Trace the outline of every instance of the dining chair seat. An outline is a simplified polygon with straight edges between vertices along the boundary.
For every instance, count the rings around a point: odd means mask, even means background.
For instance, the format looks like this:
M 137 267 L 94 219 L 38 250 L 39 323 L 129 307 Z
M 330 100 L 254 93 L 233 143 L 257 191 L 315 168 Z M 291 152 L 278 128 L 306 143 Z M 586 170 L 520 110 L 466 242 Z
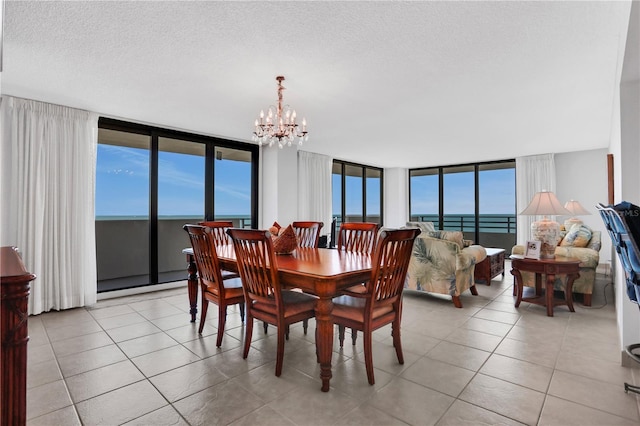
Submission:
M 244 297 L 243 293 L 242 282 L 240 278 L 227 279 L 223 279 L 223 283 L 225 290 L 225 297 L 229 298 Z M 208 288 L 207 291 L 218 296 L 219 292 L 217 288 Z
M 317 298 L 313 296 L 300 292 L 294 291 L 282 290 L 282 298 L 284 305 L 283 315 L 285 319 L 288 319 L 303 312 L 315 309 Z M 278 309 L 272 301 L 264 302 L 257 300 L 253 303 L 252 308 L 256 311 L 260 311 L 266 315 L 273 315 L 273 321 L 275 321 L 278 314 Z M 257 312 L 254 312 L 255 317 Z
M 365 319 L 364 309 L 366 305 L 366 300 L 362 298 L 347 296 L 341 296 L 333 299 L 333 305 L 332 316 L 340 322 L 352 321 L 363 322 Z M 382 306 L 376 306 L 373 310 L 371 316 L 373 321 L 381 320 L 383 321 L 387 319 L 385 316 L 389 314 L 394 315 L 392 304 L 387 304 Z

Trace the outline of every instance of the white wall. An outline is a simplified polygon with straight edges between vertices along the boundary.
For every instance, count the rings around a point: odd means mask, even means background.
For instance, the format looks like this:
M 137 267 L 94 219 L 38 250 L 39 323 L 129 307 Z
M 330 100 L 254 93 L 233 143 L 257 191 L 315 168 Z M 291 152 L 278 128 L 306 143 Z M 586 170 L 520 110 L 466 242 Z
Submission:
M 399 228 L 406 225 L 409 217 L 408 175 L 408 169 L 404 168 L 388 168 L 384 170 L 384 222 L 383 226 L 390 228 Z
M 599 214 L 595 207 L 598 203 L 607 204 L 608 195 L 607 190 L 608 186 L 607 173 L 607 149 L 593 150 L 555 154 L 556 176 L 556 195 L 562 204 L 572 199 L 577 201 L 591 213 L 591 215 L 578 217 L 591 229 L 601 231 L 602 247 L 600 253 L 600 265 L 607 264 L 611 259 L 611 241 Z M 557 217 L 558 222 L 562 223 L 568 217 Z
M 633 2 L 630 15 L 629 26 L 625 48 L 624 64 L 622 70 L 619 98 L 612 124 L 612 135 L 609 151 L 614 155 L 614 180 L 615 202 L 626 201 L 640 205 L 640 127 L 640 72 L 639 68 L 640 36 L 640 2 Z M 636 304 L 631 303 L 626 294 L 625 275 L 620 263 L 616 260 L 616 306 L 618 327 L 620 335 L 621 350 L 628 345 L 640 342 L 640 313 Z M 638 367 L 637 363 L 631 362 L 626 354 L 622 351 L 622 361 L 623 365 Z

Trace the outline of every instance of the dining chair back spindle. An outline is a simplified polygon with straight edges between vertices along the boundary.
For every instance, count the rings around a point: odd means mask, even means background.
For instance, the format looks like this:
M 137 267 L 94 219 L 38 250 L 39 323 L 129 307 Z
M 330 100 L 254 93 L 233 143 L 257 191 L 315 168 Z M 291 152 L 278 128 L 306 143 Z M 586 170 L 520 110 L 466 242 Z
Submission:
M 291 223 L 297 238 L 299 247 L 305 247 L 318 248 L 320 236 L 320 232 L 324 224 L 323 222 L 307 221 L 296 221 Z
M 198 272 L 199 280 L 201 287 L 201 298 L 202 302 L 200 323 L 198 333 L 202 333 L 206 319 L 209 302 L 217 304 L 219 309 L 218 316 L 218 325 L 216 346 L 220 347 L 223 339 L 226 320 L 227 305 L 239 304 L 241 318 L 244 322 L 244 297 L 241 281 L 239 277 L 223 279 L 222 272 L 219 265 L 214 234 L 212 228 L 196 225 L 186 224 L 183 228 L 189 235 Z
M 337 246 L 337 250 L 343 250 L 352 252 L 367 253 L 372 253 L 375 246 L 376 239 L 379 226 L 377 223 L 367 222 L 347 222 L 341 224 L 339 231 Z
M 247 358 L 251 343 L 254 322 L 254 318 L 277 327 L 277 351 L 275 375 L 280 377 L 282 370 L 285 338 L 287 337 L 289 325 L 315 316 L 316 297 L 297 291 L 282 289 L 278 276 L 277 260 L 269 232 L 264 230 L 234 229 L 227 230 L 233 242 L 238 267 L 243 284 L 247 319 L 246 324 L 243 358 Z
M 231 240 L 226 231 L 234 226 L 232 221 L 203 221 L 198 223 L 198 225 L 207 227 L 211 229 L 211 234 L 214 239 L 215 245 L 231 244 Z M 229 279 L 238 278 L 239 274 L 235 272 L 225 270 L 221 270 L 223 279 Z
M 365 363 L 369 384 L 373 385 L 375 381 L 374 377 L 372 353 L 372 334 L 375 330 L 388 324 L 392 324 L 391 331 L 394 346 L 399 363 L 404 364 L 400 334 L 400 329 L 402 306 L 402 293 L 414 242 L 420 231 L 419 229 L 382 230 L 373 255 L 371 277 L 365 285 L 365 291 L 361 293 L 354 293 L 334 298 L 332 315 L 334 323 L 339 325 L 339 338 L 341 348 L 343 344 L 345 327 L 362 331 L 364 336 L 364 345 Z

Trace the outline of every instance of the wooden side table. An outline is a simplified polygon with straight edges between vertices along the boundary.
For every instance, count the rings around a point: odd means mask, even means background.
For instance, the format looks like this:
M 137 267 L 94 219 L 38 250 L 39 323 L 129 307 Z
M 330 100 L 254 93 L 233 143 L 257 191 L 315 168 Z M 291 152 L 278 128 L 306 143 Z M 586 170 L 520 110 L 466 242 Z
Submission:
M 505 253 L 505 249 L 491 248 L 486 248 L 487 255 L 485 259 L 474 267 L 474 281 L 485 281 L 488 286 L 491 285 L 491 280 L 500 274 L 504 277 L 505 273 L 504 269 Z
M 27 272 L 16 248 L 12 247 L 1 247 L 0 251 L 1 325 L 1 361 L 0 365 L 1 399 L 1 425 L 26 425 L 26 392 L 28 327 L 27 323 L 28 315 L 28 298 L 30 291 L 30 282 L 35 279 L 35 275 Z
M 530 303 L 546 306 L 548 316 L 553 316 L 553 312 L 554 306 L 566 304 L 571 312 L 575 312 L 572 300 L 572 288 L 574 280 L 579 277 L 580 259 L 557 256 L 553 259 L 527 259 L 520 255 L 510 255 L 512 268 L 511 273 L 515 277 L 514 290 L 516 291 L 517 299 L 514 307 L 518 307 L 523 300 Z M 536 296 L 523 299 L 523 283 L 521 271 L 535 272 Z M 554 298 L 554 281 L 557 274 L 567 274 L 567 282 L 565 288 L 565 300 L 559 300 Z M 544 296 L 542 293 L 542 274 L 546 276 Z

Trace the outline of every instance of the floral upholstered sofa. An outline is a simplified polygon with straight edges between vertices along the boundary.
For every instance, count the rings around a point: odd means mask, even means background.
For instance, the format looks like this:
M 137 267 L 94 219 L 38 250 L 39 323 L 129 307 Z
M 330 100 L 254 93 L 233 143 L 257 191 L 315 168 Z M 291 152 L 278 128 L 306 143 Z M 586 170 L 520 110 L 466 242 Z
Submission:
M 573 293 L 579 293 L 583 294 L 583 304 L 586 306 L 591 306 L 591 302 L 596 273 L 596 269 L 599 263 L 599 253 L 601 246 L 601 231 L 592 230 L 585 225 L 580 223 L 574 225 L 568 230 L 562 232 L 563 237 L 559 244 L 555 250 L 555 254 L 559 256 L 570 257 L 580 259 L 579 274 L 581 275 L 573 283 Z M 530 272 L 522 271 L 523 286 L 535 287 L 535 274 Z M 554 289 L 564 291 L 567 278 L 566 275 L 557 275 L 554 284 Z M 512 254 L 520 255 L 524 254 L 524 245 L 517 245 L 512 248 Z
M 460 296 L 463 292 L 469 289 L 473 295 L 477 295 L 474 278 L 474 266 L 486 258 L 486 251 L 482 246 L 465 244 L 462 233 L 457 231 L 436 231 L 432 222 L 407 222 L 407 227 L 416 227 L 422 230 L 415 241 L 405 284 L 405 289 L 422 291 L 443 294 L 451 296 L 454 304 L 458 308 L 462 307 Z

